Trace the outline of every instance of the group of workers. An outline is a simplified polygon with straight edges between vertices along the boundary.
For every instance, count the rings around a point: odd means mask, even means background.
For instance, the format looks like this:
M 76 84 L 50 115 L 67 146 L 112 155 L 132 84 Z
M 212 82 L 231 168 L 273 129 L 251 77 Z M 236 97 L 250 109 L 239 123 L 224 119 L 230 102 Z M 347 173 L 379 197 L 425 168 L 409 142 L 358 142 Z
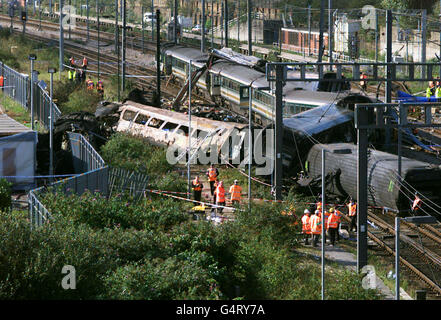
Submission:
M 326 231 L 329 235 L 330 239 L 330 245 L 334 246 L 336 242 L 340 240 L 340 234 L 339 232 L 343 213 L 334 207 L 332 207 L 327 211 L 324 212 L 324 223 L 322 223 L 322 206 L 320 201 L 316 205 L 316 209 L 312 215 L 308 209 L 304 209 L 304 214 L 301 220 L 302 222 L 302 232 L 304 235 L 305 245 L 309 245 L 309 239 L 312 239 L 312 246 L 316 247 L 321 234 L 322 234 L 322 227 L 325 228 L 325 243 L 326 241 Z M 357 231 L 356 222 L 357 204 L 351 199 L 347 205 L 348 211 L 348 215 L 351 219 L 349 228 L 349 232 Z
M 86 81 L 86 72 L 88 65 L 88 60 L 84 56 L 82 61 L 81 66 L 76 63 L 74 57 L 71 57 L 69 61 L 70 63 L 70 67 L 68 71 L 68 80 L 72 81 L 76 80 L 78 83 L 85 82 L 87 90 L 93 90 L 96 88 L 97 92 L 102 96 L 104 95 L 104 85 L 102 80 L 97 80 L 96 86 L 92 79 L 89 76 Z
M 217 206 L 217 212 L 222 214 L 223 208 L 226 204 L 226 193 L 223 181 L 219 181 L 219 170 L 212 165 L 207 169 L 206 175 L 210 184 L 210 191 L 213 198 L 213 203 Z M 240 204 L 241 198 L 242 188 L 238 184 L 238 180 L 234 180 L 234 184 L 230 186 L 229 190 L 230 198 L 232 205 Z M 201 197 L 203 186 L 197 175 L 192 182 L 192 187 L 195 201 L 201 202 Z
M 435 82 L 433 81 L 429 81 L 429 85 L 426 89 L 426 98 L 428 98 L 428 99 L 434 96 L 434 97 L 438 99 L 441 98 L 441 87 L 440 82 L 439 80 Z

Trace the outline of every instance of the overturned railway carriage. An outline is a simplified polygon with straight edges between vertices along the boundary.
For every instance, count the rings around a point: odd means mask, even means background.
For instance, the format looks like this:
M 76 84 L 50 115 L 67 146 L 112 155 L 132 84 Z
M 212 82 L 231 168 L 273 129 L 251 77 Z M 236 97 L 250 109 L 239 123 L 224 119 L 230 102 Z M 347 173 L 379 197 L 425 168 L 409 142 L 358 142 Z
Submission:
M 185 160 L 189 141 L 189 125 L 188 116 L 182 113 L 157 108 L 136 103 L 128 100 L 120 109 L 121 113 L 117 128 L 117 131 L 128 132 L 133 135 L 141 136 L 158 145 L 173 146 L 174 157 L 176 161 Z M 227 160 L 236 163 L 243 157 L 243 146 L 246 135 L 246 131 L 241 129 L 248 127 L 242 124 L 211 120 L 192 116 L 191 121 L 190 141 L 192 155 L 200 150 L 204 150 L 204 157 L 209 157 L 212 161 Z M 195 157 L 195 163 L 200 153 L 200 151 Z M 215 153 L 212 159 L 211 151 Z M 210 148 L 215 145 L 215 150 Z
M 401 212 L 409 212 L 417 190 L 423 202 L 422 209 L 431 213 L 439 210 L 441 203 L 441 171 L 438 166 L 407 158 L 402 157 L 402 183 L 398 179 L 398 159 L 396 155 L 369 149 L 368 158 L 368 204 L 372 206 L 386 207 Z M 326 191 L 341 196 L 345 199 L 349 196 L 357 200 L 357 163 L 358 153 L 356 144 L 336 143 L 334 144 L 318 144 L 313 146 L 307 155 L 307 173 L 310 178 L 321 179 L 322 161 L 321 151 L 324 147 L 326 151 Z
M 370 98 L 363 96 L 357 95 L 314 92 L 311 98 L 311 91 L 309 95 L 309 100 L 304 99 L 299 101 L 304 104 L 295 104 L 298 102 L 292 98 L 288 98 L 293 107 L 302 108 L 307 108 L 304 103 L 316 104 L 305 111 L 299 110 L 299 113 L 283 119 L 284 130 L 283 139 L 283 164 L 287 174 L 294 175 L 301 171 L 304 171 L 304 164 L 308 153 L 312 146 L 318 143 L 349 142 L 356 142 L 356 131 L 354 127 L 354 105 L 357 103 L 367 103 L 372 102 Z M 285 104 L 286 109 L 289 104 Z M 380 139 L 376 137 L 371 138 Z

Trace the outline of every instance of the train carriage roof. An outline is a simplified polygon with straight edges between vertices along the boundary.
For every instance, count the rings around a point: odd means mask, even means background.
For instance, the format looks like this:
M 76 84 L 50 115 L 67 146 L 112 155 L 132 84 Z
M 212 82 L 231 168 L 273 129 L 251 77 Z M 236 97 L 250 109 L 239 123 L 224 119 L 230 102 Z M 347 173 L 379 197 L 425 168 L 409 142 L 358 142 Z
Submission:
M 179 46 L 174 46 L 166 49 L 164 53 L 167 55 L 170 55 L 174 57 L 184 61 L 188 63 L 191 59 L 196 65 L 196 62 L 204 62 L 208 60 L 209 55 L 205 53 L 203 53 L 199 50 L 198 49 L 180 46 L 178 45 Z
M 353 111 L 339 107 L 334 104 L 328 104 L 323 106 L 314 108 L 294 115 L 291 117 L 283 119 L 284 127 L 300 132 L 302 134 L 314 135 L 327 130 L 331 128 L 350 121 L 353 119 Z
M 233 62 L 227 61 L 217 61 L 211 66 L 210 72 L 239 82 L 244 85 L 248 86 L 257 79 L 266 77 L 263 73 L 248 67 L 241 65 L 239 65 Z
M 320 91 L 300 90 L 296 90 L 295 82 L 291 82 L 286 85 L 284 89 L 285 97 L 284 95 L 284 100 L 289 103 L 315 104 L 316 105 L 327 105 L 331 104 L 336 103 L 340 100 L 348 95 L 348 93 L 328 92 Z

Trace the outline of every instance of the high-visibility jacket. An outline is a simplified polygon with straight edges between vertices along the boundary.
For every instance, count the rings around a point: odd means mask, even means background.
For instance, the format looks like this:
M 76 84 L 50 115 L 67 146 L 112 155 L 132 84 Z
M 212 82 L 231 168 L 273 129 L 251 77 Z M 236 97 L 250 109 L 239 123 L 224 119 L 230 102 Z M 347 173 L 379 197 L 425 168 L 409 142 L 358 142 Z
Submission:
M 2 76 L 0 76 L 0 87 L 3 87 L 4 85 L 4 77 Z
M 229 192 L 231 196 L 231 201 L 239 201 L 241 200 L 241 196 L 242 188 L 238 185 L 232 185 L 229 190 Z
M 215 181 L 218 174 L 217 169 L 215 168 L 209 168 L 207 172 L 207 175 L 209 179 L 209 181 Z
M 331 213 L 327 221 L 326 226 L 327 229 L 332 228 L 338 228 L 339 218 L 335 212 L 332 213 Z
M 341 221 L 341 217 L 343 216 L 342 212 L 338 211 L 340 210 L 335 210 L 334 212 L 338 220 L 338 223 L 342 222 Z
M 415 208 L 416 210 L 421 202 L 421 199 L 417 196 L 416 195 L 414 202 L 413 200 L 412 210 L 415 211 Z
M 357 207 L 356 203 L 352 204 L 353 205 L 349 204 L 348 204 L 349 216 L 353 216 L 356 215 L 357 210 L 356 206 Z
M 72 57 L 70 60 L 70 62 L 71 66 L 75 66 L 75 61 Z
M 94 87 L 94 82 L 92 80 L 88 80 L 86 83 L 87 87 L 87 89 L 93 89 Z
M 311 234 L 311 231 L 310 218 L 306 213 L 302 218 L 302 232 L 307 234 Z
M 202 191 L 203 186 L 199 181 L 193 180 L 192 185 L 192 186 L 195 192 L 196 191 Z
M 72 70 L 68 70 L 68 78 L 69 80 L 73 80 L 74 79 L 73 72 Z
M 432 95 L 432 89 L 431 87 L 427 87 L 426 92 L 426 98 L 430 98 Z
M 322 206 L 322 202 L 319 202 L 316 204 L 317 210 L 321 210 Z
M 98 92 L 99 90 L 103 90 L 103 83 L 100 79 L 97 84 L 97 88 Z
M 435 97 L 437 98 L 441 98 L 441 87 L 439 87 L 437 86 L 435 90 Z
M 328 218 L 330 214 L 329 212 L 325 211 L 325 225 L 326 225 Z M 318 215 L 321 219 L 321 211 Z
M 321 218 L 317 215 L 313 215 L 312 217 L 311 215 L 309 222 L 310 220 L 311 233 L 314 234 L 320 234 L 321 232 Z
M 219 203 L 225 203 L 225 189 L 223 187 L 219 186 L 218 186 L 215 191 L 216 198 L 216 202 Z

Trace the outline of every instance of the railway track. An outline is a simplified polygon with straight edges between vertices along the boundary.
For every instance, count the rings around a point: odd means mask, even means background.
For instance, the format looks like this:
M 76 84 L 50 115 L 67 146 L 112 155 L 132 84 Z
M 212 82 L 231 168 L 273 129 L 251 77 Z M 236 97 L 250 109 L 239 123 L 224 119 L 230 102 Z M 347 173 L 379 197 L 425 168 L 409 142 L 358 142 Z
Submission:
M 89 33 L 89 40 L 99 41 L 98 40 L 97 30 L 90 28 L 88 34 L 87 28 L 78 26 L 84 24 L 80 21 L 77 21 L 77 26 L 71 30 L 64 28 L 65 38 L 70 32 L 70 34 L 82 40 L 86 40 Z M 144 45 L 141 37 L 131 36 L 126 36 L 128 46 L 135 50 L 141 51 L 144 47 L 144 51 L 153 53 L 156 52 L 156 45 L 154 42 L 144 39 Z M 43 20 L 31 19 L 29 17 L 26 23 L 26 28 L 31 27 L 40 30 L 41 25 L 41 31 L 59 32 L 59 23 Z M 100 31 L 100 42 L 108 42 L 108 44 L 115 43 L 115 35 L 116 34 L 104 31 Z M 10 17 L 2 14 L 0 14 L 0 21 L 10 23 Z M 22 21 L 15 17 L 13 20 L 13 25 L 22 27 Z
M 418 226 L 414 224 L 403 221 L 401 221 L 400 230 L 400 262 L 412 276 L 411 280 L 419 283 L 423 283 L 429 295 L 434 299 L 441 299 L 441 224 L 431 225 L 424 225 Z M 368 237 L 394 257 L 395 255 L 395 217 L 392 213 L 380 214 L 369 212 L 368 217 L 370 224 L 368 231 Z
M 126 68 L 126 74 L 130 76 L 134 76 L 134 86 L 147 93 L 147 96 L 151 96 L 156 89 L 156 69 L 145 67 L 131 62 L 127 59 Z M 88 71 L 97 72 L 97 53 L 96 49 L 85 48 L 85 47 L 70 41 L 69 42 L 65 41 L 65 51 L 68 55 L 72 56 L 77 60 L 81 60 L 85 55 L 89 61 Z M 118 68 L 118 58 L 113 54 L 100 52 L 100 69 L 101 77 L 106 78 L 117 74 Z M 171 101 L 173 100 L 181 88 L 180 85 L 170 81 L 161 81 L 162 97 Z M 35 41 L 47 43 L 48 38 L 30 33 L 26 33 L 26 37 Z M 195 100 L 199 100 L 203 104 L 208 105 L 212 105 L 212 102 L 201 96 L 194 93 L 192 95 Z

